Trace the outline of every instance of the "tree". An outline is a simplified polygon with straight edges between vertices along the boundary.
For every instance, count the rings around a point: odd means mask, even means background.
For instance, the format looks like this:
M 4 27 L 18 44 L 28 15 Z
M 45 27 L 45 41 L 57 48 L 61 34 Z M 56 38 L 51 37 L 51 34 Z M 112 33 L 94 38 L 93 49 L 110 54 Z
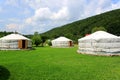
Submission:
M 92 33 L 98 31 L 108 31 L 103 27 L 95 27 L 92 29 Z
M 41 37 L 38 33 L 39 32 L 35 32 L 32 39 L 34 45 L 35 44 L 37 46 L 42 42 Z
M 46 44 L 49 44 L 47 45 L 52 46 L 51 40 L 49 38 L 47 41 L 46 39 Z
M 44 45 L 43 45 L 48 38 L 47 36 L 41 36 L 41 41 L 42 39 L 41 44 L 42 48 Z

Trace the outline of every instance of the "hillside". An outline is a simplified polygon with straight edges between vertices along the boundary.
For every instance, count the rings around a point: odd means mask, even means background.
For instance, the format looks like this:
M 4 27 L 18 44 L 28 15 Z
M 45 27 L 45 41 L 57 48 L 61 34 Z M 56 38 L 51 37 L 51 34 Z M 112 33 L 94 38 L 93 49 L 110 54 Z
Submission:
M 99 15 L 94 16 L 81 20 L 75 22 L 59 27 L 53 29 L 42 34 L 44 36 L 46 36 L 50 38 L 55 38 L 59 36 L 65 36 L 74 40 L 77 41 L 78 38 L 82 37 L 86 34 L 90 34 L 92 29 L 95 27 L 99 27 L 101 26 L 106 28 L 104 29 L 108 30 L 106 31 L 113 34 L 118 35 L 120 36 L 120 9 L 116 9 L 118 10 L 114 10 L 104 13 L 103 13 Z

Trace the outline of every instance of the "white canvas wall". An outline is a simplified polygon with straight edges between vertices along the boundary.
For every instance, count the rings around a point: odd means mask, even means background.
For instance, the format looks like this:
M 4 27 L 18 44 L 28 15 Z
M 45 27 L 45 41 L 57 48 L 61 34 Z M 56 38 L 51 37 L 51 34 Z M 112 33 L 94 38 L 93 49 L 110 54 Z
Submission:
M 93 51 L 104 52 L 120 52 L 120 39 L 103 39 L 99 40 L 95 41 L 97 40 L 89 40 L 83 41 L 79 41 L 79 50 L 89 51 Z
M 70 45 L 69 41 L 53 41 L 52 43 L 52 47 L 70 47 Z
M 18 49 L 18 40 L 0 40 L 0 49 Z
M 94 35 L 94 38 L 92 38 L 93 36 L 92 35 L 87 37 L 82 38 L 78 40 L 79 44 L 77 45 L 79 46 L 78 51 L 80 53 L 95 54 L 105 54 L 109 55 L 110 54 L 120 54 L 120 38 L 116 37 L 118 36 L 113 36 L 113 35 L 110 37 L 104 38 L 106 37 L 103 38 L 101 35 L 101 38 L 97 38 L 96 40 L 96 36 L 98 37 L 100 36 L 95 35 L 95 33 L 93 33 Z M 102 34 L 103 36 L 105 35 L 103 34 Z M 110 34 L 108 35 L 110 36 Z
M 28 41 L 28 48 L 31 48 L 32 47 L 32 43 L 29 39 Z

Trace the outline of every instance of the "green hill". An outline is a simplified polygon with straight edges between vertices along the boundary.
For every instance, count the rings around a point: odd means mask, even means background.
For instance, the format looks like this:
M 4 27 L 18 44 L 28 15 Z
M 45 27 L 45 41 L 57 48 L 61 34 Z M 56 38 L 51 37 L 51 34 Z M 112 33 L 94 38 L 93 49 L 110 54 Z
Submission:
M 81 20 L 75 22 L 59 27 L 55 28 L 51 30 L 41 34 L 42 36 L 46 36 L 50 38 L 55 38 L 59 36 L 65 36 L 76 41 L 81 37 L 85 36 L 85 34 L 90 34 L 92 29 L 95 27 L 100 27 L 100 26 L 104 27 L 107 31 L 108 32 L 113 34 L 118 35 L 120 36 L 120 9 L 116 9 L 118 10 L 114 10 L 104 13 L 94 16 Z

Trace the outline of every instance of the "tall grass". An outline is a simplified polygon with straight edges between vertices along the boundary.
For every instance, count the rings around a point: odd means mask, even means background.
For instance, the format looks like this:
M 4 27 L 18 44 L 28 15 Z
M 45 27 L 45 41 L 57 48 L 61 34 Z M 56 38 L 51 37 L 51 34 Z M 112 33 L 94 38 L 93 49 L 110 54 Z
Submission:
M 0 64 L 8 69 L 10 73 L 10 77 L 9 80 L 120 80 L 120 57 L 111 57 L 95 56 L 79 54 L 76 53 L 77 48 L 59 48 L 43 47 L 39 47 L 34 50 L 10 51 L 0 51 Z

